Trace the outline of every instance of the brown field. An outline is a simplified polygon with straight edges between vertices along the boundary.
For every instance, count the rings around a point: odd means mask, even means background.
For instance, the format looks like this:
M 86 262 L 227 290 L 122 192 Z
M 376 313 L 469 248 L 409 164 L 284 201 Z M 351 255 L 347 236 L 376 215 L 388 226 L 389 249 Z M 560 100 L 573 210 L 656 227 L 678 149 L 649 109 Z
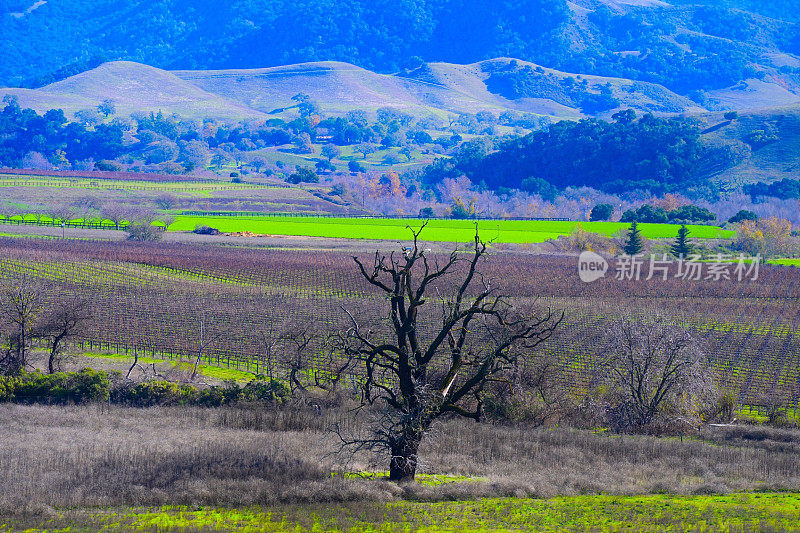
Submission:
M 0 456 L 0 516 L 52 513 L 52 507 L 178 504 L 236 506 L 285 502 L 384 501 L 402 498 L 437 500 L 495 496 L 540 497 L 581 494 L 643 494 L 654 493 L 699 494 L 800 489 L 800 432 L 741 428 L 708 428 L 693 439 L 662 439 L 644 436 L 618 436 L 566 429 L 533 429 L 449 421 L 438 424 L 421 449 L 423 474 L 441 474 L 443 483 L 423 483 L 401 486 L 381 480 L 338 475 L 331 472 L 382 471 L 385 465 L 375 464 L 370 456 L 338 454 L 336 440 L 325 428 L 337 421 L 353 426 L 363 421 L 342 408 L 324 409 L 320 414 L 300 404 L 273 410 L 241 408 L 200 409 L 187 407 L 136 409 L 97 406 L 71 407 L 0 405 L 0 445 L 4 451 Z

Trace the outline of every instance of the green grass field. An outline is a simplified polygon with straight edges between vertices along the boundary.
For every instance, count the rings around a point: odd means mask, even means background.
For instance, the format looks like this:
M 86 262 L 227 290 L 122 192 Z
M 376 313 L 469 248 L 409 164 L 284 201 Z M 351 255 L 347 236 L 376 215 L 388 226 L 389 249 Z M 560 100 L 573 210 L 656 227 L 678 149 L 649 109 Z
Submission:
M 420 227 L 425 220 L 415 219 L 280 217 L 239 216 L 235 217 L 203 216 L 177 216 L 169 231 L 192 231 L 198 225 L 207 225 L 226 233 L 237 232 L 250 232 L 258 234 L 336 238 L 390 240 L 408 240 L 410 233 L 406 226 Z M 604 222 L 536 221 L 513 220 L 482 220 L 477 223 L 482 238 L 500 243 L 539 243 L 568 234 L 579 224 L 588 231 L 611 236 L 621 229 L 627 229 L 630 224 Z M 431 220 L 423 236 L 424 240 L 442 242 L 469 242 L 474 236 L 476 222 L 469 220 Z M 648 238 L 674 238 L 680 226 L 668 224 L 640 224 L 643 234 Z M 690 226 L 691 236 L 695 238 L 732 238 L 736 233 L 713 226 Z
M 295 505 L 272 508 L 225 508 L 179 507 L 113 509 L 73 509 L 52 513 L 61 515 L 26 531 L 60 530 L 66 524 L 70 531 L 235 531 L 258 532 L 321 531 L 387 532 L 392 531 L 717 531 L 796 531 L 800 522 L 800 493 L 758 493 L 704 496 L 651 495 L 647 496 L 578 496 L 547 499 L 505 498 L 430 503 L 413 501 L 374 503 Z M 6 530 L 0 517 L 0 531 Z

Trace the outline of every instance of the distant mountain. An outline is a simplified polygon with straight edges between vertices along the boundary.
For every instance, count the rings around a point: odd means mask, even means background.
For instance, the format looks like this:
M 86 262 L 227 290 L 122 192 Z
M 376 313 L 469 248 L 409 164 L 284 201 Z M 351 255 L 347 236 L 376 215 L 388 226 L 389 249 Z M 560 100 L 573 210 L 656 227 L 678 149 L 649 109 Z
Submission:
M 132 60 L 168 70 L 196 70 L 258 68 L 317 61 L 341 61 L 382 73 L 412 72 L 424 62 L 470 64 L 497 57 L 514 57 L 560 71 L 654 83 L 706 106 L 727 103 L 713 94 L 750 79 L 781 87 L 793 95 L 800 91 L 800 0 L 568 0 L 506 0 L 498 3 L 481 0 L 234 0 L 133 0 L 121 3 L 108 0 L 6 0 L 0 3 L 0 85 L 40 86 L 98 65 L 103 60 Z

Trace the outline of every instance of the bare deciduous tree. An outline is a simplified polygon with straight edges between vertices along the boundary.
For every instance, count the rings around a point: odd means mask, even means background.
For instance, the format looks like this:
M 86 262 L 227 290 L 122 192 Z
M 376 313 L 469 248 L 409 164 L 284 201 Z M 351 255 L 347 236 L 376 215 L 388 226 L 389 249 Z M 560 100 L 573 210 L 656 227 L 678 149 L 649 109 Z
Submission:
M 686 328 L 670 324 L 663 315 L 631 317 L 614 324 L 610 332 L 606 353 L 601 362 L 605 377 L 610 388 L 610 409 L 611 423 L 616 429 L 637 428 L 651 423 L 659 416 L 698 423 L 705 403 L 713 397 L 716 389 L 711 368 L 697 341 Z
M 441 264 L 419 246 L 419 236 L 425 225 L 418 231 L 412 230 L 414 244 L 403 251 L 402 256 L 376 254 L 370 267 L 353 257 L 364 279 L 385 294 L 390 308 L 390 324 L 387 331 L 366 331 L 351 314 L 352 326 L 347 333 L 346 353 L 363 365 L 362 405 L 381 406 L 383 410 L 370 436 L 349 438 L 339 434 L 345 444 L 357 448 L 390 453 L 390 479 L 396 481 L 413 480 L 417 470 L 419 446 L 434 422 L 443 415 L 455 415 L 480 420 L 482 416 L 483 392 L 487 384 L 504 379 L 534 347 L 552 335 L 561 321 L 549 311 L 542 317 L 529 317 L 515 311 L 507 299 L 480 274 L 479 268 L 487 253 L 487 246 L 476 234 L 471 252 L 466 255 L 455 251 Z M 453 292 L 449 297 L 433 296 L 439 284 L 453 281 Z
M 46 340 L 48 345 L 48 372 L 53 374 L 60 365 L 60 359 L 68 341 L 80 334 L 81 329 L 92 316 L 88 301 L 69 298 L 58 303 L 47 313 L 36 327 L 33 333 L 37 338 Z
M 41 293 L 37 280 L 24 278 L 10 279 L 8 285 L 0 289 L 0 329 L 4 334 L 4 344 L 3 349 L 0 353 L 0 372 L 7 374 L 17 374 L 25 368 L 37 318 L 42 308 Z

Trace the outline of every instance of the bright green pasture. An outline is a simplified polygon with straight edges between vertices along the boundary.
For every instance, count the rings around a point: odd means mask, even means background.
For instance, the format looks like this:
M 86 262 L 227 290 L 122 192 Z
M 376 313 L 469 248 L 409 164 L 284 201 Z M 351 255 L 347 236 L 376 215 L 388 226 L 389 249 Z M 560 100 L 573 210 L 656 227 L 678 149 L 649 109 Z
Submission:
M 250 232 L 258 234 L 336 238 L 390 240 L 408 240 L 410 233 L 406 226 L 419 227 L 425 222 L 420 219 L 306 217 L 212 216 L 177 216 L 175 222 L 169 227 L 170 231 L 192 231 L 198 225 L 206 225 L 224 232 Z M 500 243 L 539 243 L 568 234 L 579 224 L 587 231 L 612 236 L 621 229 L 629 228 L 629 224 L 607 222 L 536 221 L 519 220 L 482 220 L 477 223 L 482 238 Z M 467 242 L 474 238 L 476 221 L 467 220 L 431 220 L 423 236 L 424 240 L 446 242 Z M 679 226 L 667 224 L 641 224 L 642 233 L 649 238 L 671 238 L 676 236 Z M 726 231 L 714 226 L 690 226 L 691 236 L 695 238 L 732 238 L 735 234 L 731 231 Z
M 235 531 L 258 532 L 329 531 L 610 531 L 796 531 L 800 522 L 800 495 L 793 493 L 760 493 L 708 496 L 682 496 L 662 495 L 640 496 L 576 496 L 545 499 L 508 498 L 436 502 L 401 501 L 386 503 L 367 503 L 295 505 L 272 508 L 223 508 L 181 507 L 69 510 L 30 531 L 53 530 L 68 522 L 71 531 L 125 530 L 130 531 Z
M 778 259 L 770 260 L 769 263 L 778 265 L 791 266 L 800 267 L 800 259 L 794 258 L 796 259 Z

